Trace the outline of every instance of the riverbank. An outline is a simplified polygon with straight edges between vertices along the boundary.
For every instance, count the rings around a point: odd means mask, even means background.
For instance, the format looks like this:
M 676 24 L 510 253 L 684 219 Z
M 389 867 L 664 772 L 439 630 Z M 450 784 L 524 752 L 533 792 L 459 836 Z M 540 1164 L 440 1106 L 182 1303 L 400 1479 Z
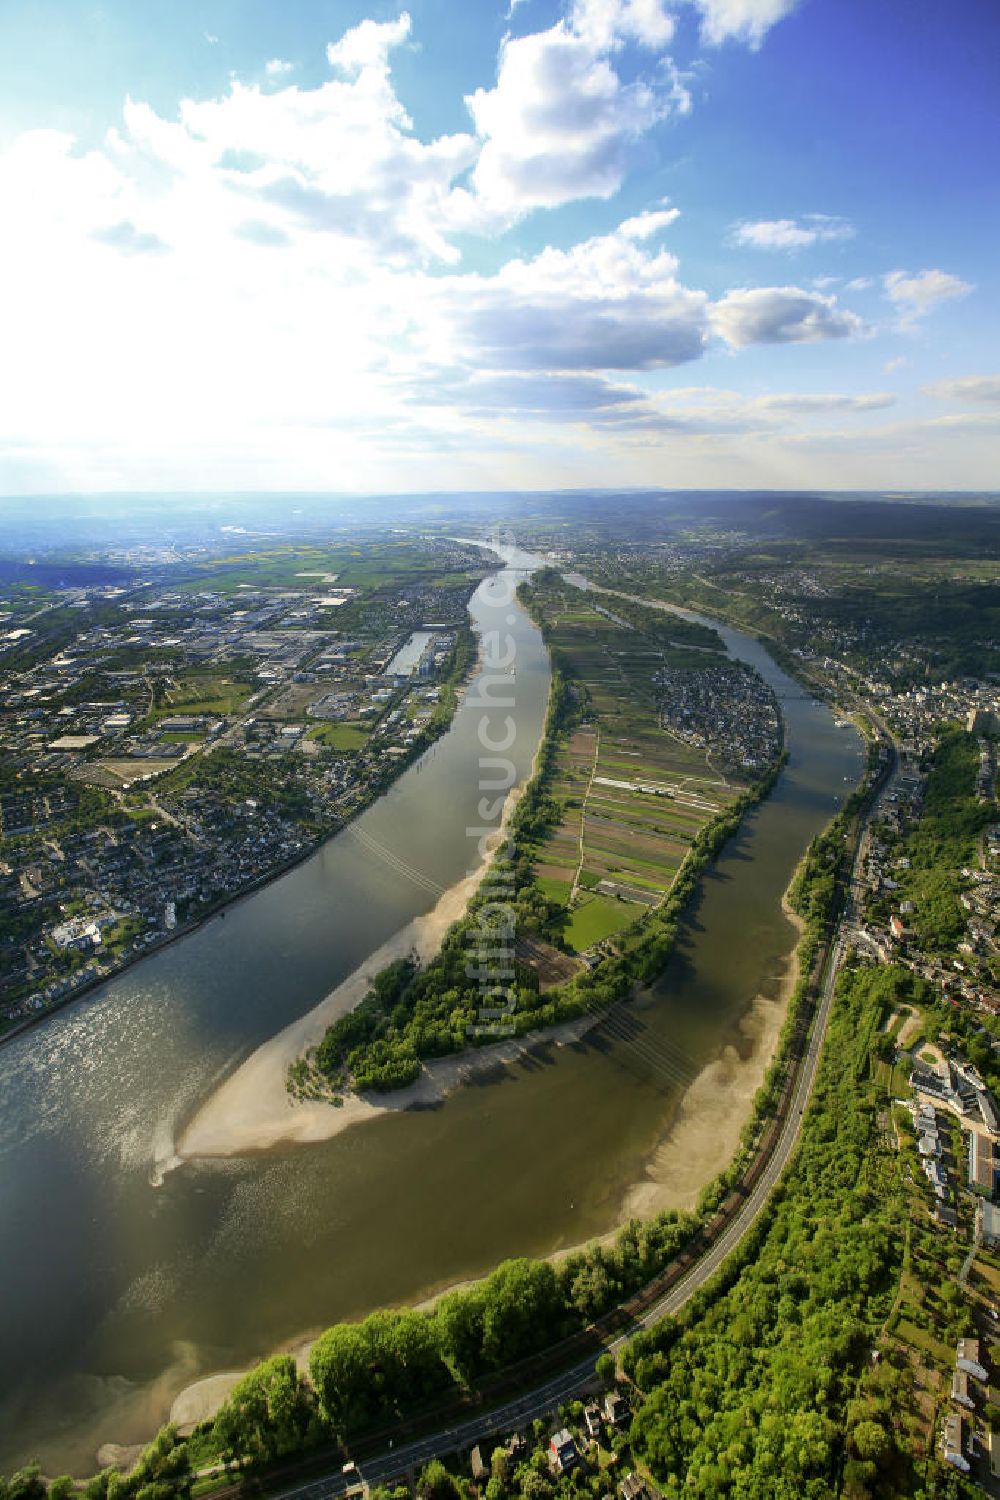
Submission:
M 138 964 L 198 931 L 217 918 L 224 919 L 226 913 L 303 864 L 350 827 L 414 764 L 431 749 L 450 726 L 469 681 L 482 662 L 482 642 L 476 636 L 474 654 L 455 676 L 447 672 L 440 682 L 448 711 L 442 715 L 405 756 L 394 760 L 388 780 L 381 781 L 354 805 L 346 816 L 305 843 L 302 848 L 238 887 L 217 897 L 194 916 L 178 923 L 174 929 L 154 937 L 138 951 L 128 953 L 104 971 L 89 978 L 35 1012 L 0 1030 L 0 1048 L 133 968 Z
M 794 946 L 774 997 L 758 994 L 738 1024 L 740 1042 L 730 1041 L 698 1075 L 681 1097 L 675 1117 L 648 1157 L 642 1179 L 626 1189 L 618 1228 L 630 1218 L 650 1218 L 668 1210 L 693 1211 L 703 1189 L 731 1163 L 739 1149 L 741 1134 L 751 1116 L 754 1099 L 777 1052 L 790 1001 L 800 977 L 800 941 L 806 925 L 790 905 L 786 891 L 781 908 L 795 930 Z
M 641 1177 L 623 1188 L 615 1222 L 597 1241 L 610 1245 L 630 1219 L 650 1219 L 668 1210 L 693 1211 L 703 1190 L 727 1168 L 738 1152 L 741 1133 L 751 1117 L 755 1097 L 776 1054 L 789 1003 L 799 979 L 799 950 L 805 923 L 790 906 L 786 892 L 781 906 L 794 931 L 793 945 L 774 995 L 757 994 L 738 1024 L 740 1042 L 730 1041 L 697 1075 L 681 1099 L 676 1113 L 646 1159 Z M 389 1105 L 359 1114 L 360 1119 L 373 1117 L 387 1108 L 431 1107 L 453 1090 L 500 1067 L 508 1067 L 546 1047 L 571 1045 L 601 1024 L 602 1016 L 587 1016 L 527 1036 L 431 1063 L 418 1083 L 392 1097 Z M 199 1423 L 211 1420 L 248 1369 L 205 1376 L 180 1390 L 171 1406 L 170 1419 L 186 1433 Z M 301 1371 L 307 1373 L 311 1348 L 323 1330 L 318 1328 L 285 1341 L 271 1353 L 291 1353 Z M 411 1304 L 418 1310 L 429 1310 L 445 1294 L 476 1285 L 476 1279 L 465 1279 L 441 1287 Z M 594 1243 L 593 1239 L 561 1248 L 542 1258 L 556 1263 Z M 657 1002 L 648 993 L 631 1003 L 638 1011 Z
M 353 1010 L 365 997 L 376 974 L 393 962 L 413 954 L 423 966 L 435 957 L 449 928 L 464 917 L 504 839 L 518 801 L 537 774 L 545 739 L 543 732 L 524 781 L 507 792 L 497 829 L 489 836 L 481 864 L 442 894 L 434 909 L 409 921 L 318 1005 L 263 1044 L 211 1095 L 179 1133 L 173 1152 L 154 1164 L 152 1181 L 159 1184 L 167 1173 L 190 1159 L 240 1156 L 285 1144 L 312 1144 L 332 1139 L 349 1128 L 401 1110 L 433 1107 L 464 1082 L 514 1060 L 537 1042 L 541 1032 L 426 1063 L 419 1078 L 407 1088 L 375 1094 L 348 1093 L 337 1106 L 331 1100 L 294 1098 L 288 1088 L 288 1068 L 320 1043 L 332 1022 Z M 568 1022 L 561 1030 L 581 1035 L 579 1022 Z M 481 640 L 476 666 L 483 660 Z

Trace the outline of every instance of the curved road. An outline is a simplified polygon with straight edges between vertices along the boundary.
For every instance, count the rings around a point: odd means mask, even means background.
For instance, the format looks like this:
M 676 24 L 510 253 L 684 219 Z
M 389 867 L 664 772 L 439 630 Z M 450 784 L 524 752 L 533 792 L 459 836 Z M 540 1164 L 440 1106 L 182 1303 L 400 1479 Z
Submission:
M 280 1500 L 329 1500 L 357 1487 L 361 1478 L 372 1487 L 431 1460 L 489 1437 L 512 1431 L 534 1418 L 549 1414 L 556 1406 L 595 1385 L 594 1356 L 590 1356 L 525 1395 L 485 1413 L 386 1452 L 361 1464 L 357 1472 L 338 1472 L 280 1493 Z M 730 1224 L 692 1269 L 638 1320 L 634 1328 L 608 1345 L 608 1352 L 617 1352 L 638 1328 L 650 1328 L 668 1314 L 676 1314 L 740 1243 L 763 1211 L 796 1146 L 806 1105 L 813 1089 L 842 953 L 842 939 L 838 936 L 828 957 L 819 1004 L 784 1126 L 762 1175 Z
M 835 990 L 836 980 L 845 945 L 844 922 L 852 917 L 857 870 L 862 857 L 864 829 L 895 777 L 897 762 L 893 740 L 887 735 L 891 756 L 881 775 L 876 776 L 877 795 L 859 825 L 846 901 L 827 955 L 817 1008 L 783 1127 L 761 1176 L 725 1230 L 698 1261 L 672 1288 L 637 1320 L 633 1328 L 608 1344 L 607 1351 L 615 1354 L 639 1328 L 650 1328 L 667 1315 L 676 1315 L 697 1290 L 717 1272 L 728 1255 L 735 1250 L 760 1217 L 797 1144 L 806 1106 L 813 1090 Z M 518 1399 L 414 1441 L 388 1450 L 347 1473 L 337 1472 L 280 1493 L 276 1500 L 329 1500 L 365 1485 L 379 1485 L 433 1459 L 497 1435 L 509 1433 L 535 1418 L 550 1414 L 555 1407 L 595 1386 L 595 1357 L 591 1355 Z

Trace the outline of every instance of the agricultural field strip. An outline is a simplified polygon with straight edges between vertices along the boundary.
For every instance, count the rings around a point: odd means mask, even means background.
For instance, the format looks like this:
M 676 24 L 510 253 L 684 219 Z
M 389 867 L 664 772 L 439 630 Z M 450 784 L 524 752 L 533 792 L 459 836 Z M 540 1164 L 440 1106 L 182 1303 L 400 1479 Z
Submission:
M 587 816 L 587 807 L 599 763 L 601 742 L 600 727 L 596 728 L 593 758 L 588 784 L 580 811 L 579 826 L 579 858 L 569 897 L 570 905 L 575 900 L 579 885 L 580 876 L 583 870 L 586 855 L 585 846 L 585 835 Z
M 734 795 L 724 778 L 714 773 L 707 755 L 664 733 L 650 676 L 650 659 L 660 653 L 611 650 L 616 631 L 604 619 L 592 628 L 601 640 L 579 638 L 589 622 L 585 613 L 577 611 L 570 629 L 563 614 L 553 622 L 558 642 L 587 693 L 597 739 L 591 754 L 587 729 L 579 730 L 559 750 L 552 792 L 562 803 L 562 818 L 537 850 L 539 874 L 553 882 L 549 895 L 557 901 L 568 884 L 567 905 L 574 909 L 567 936 L 575 948 L 600 939 L 628 923 L 628 908 L 660 903 L 667 896 L 694 836 Z M 614 891 L 611 899 L 599 891 Z

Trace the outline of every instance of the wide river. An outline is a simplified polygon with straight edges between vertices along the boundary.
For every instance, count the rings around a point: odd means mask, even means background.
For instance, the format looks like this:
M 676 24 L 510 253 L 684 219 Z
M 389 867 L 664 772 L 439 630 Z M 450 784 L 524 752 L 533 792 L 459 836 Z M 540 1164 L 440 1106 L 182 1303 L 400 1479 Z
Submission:
M 439 1108 L 387 1115 L 328 1141 L 229 1160 L 187 1163 L 160 1179 L 180 1123 L 256 1046 L 315 1005 L 404 924 L 425 911 L 473 866 L 481 754 L 474 683 L 446 736 L 354 825 L 289 873 L 0 1050 L 0 1472 L 37 1455 L 48 1472 L 92 1472 L 99 1444 L 144 1441 L 166 1417 L 176 1391 L 201 1375 L 239 1367 L 326 1324 L 484 1273 L 506 1255 L 550 1253 L 613 1228 L 692 1077 L 730 1042 L 756 996 L 777 994 L 795 940 L 780 899 L 801 854 L 861 771 L 861 741 L 782 673 L 754 640 L 724 629 L 730 650 L 759 667 L 784 702 L 790 760 L 769 800 L 751 816 L 707 877 L 674 958 L 628 1029 L 598 1027 L 583 1039 L 457 1091 Z M 550 673 L 539 633 L 505 588 L 487 579 L 470 604 L 477 629 L 510 631 L 516 646 L 516 741 L 511 754 L 523 779 L 539 741 Z M 508 550 L 508 569 L 530 567 L 536 560 Z

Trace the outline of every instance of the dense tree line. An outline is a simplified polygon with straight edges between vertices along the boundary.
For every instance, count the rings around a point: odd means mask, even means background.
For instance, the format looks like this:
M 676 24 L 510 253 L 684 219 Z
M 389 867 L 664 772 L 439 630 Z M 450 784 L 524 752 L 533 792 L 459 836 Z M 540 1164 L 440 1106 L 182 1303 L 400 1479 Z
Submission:
M 996 817 L 996 803 L 979 801 L 976 794 L 976 780 L 979 767 L 979 750 L 976 736 L 951 728 L 942 735 L 935 748 L 927 781 L 923 808 L 918 822 L 903 841 L 899 851 L 910 859 L 910 869 L 896 874 L 903 894 L 911 898 L 916 908 L 907 921 L 921 949 L 929 953 L 951 956 L 964 933 L 966 920 L 958 900 L 964 884 L 960 869 L 976 862 L 978 839 Z
M 875 1105 L 856 1077 L 857 1039 L 873 1006 L 883 1004 L 892 983 L 877 969 L 855 969 L 843 973 L 817 1083 L 795 1162 L 777 1196 L 774 1209 L 715 1280 L 697 1295 L 679 1317 L 632 1341 L 624 1364 L 646 1397 L 635 1416 L 632 1438 L 666 1495 L 739 1496 L 743 1500 L 797 1500 L 839 1493 L 856 1497 L 921 1494 L 910 1458 L 898 1445 L 892 1418 L 893 1391 L 905 1376 L 891 1361 L 872 1372 L 868 1353 L 892 1298 L 902 1259 L 901 1202 L 876 1192 L 870 1160 Z
M 504 1262 L 482 1283 L 443 1295 L 431 1310 L 378 1311 L 358 1324 L 334 1324 L 313 1346 L 307 1378 L 289 1356 L 276 1356 L 255 1367 L 236 1385 L 216 1417 L 207 1438 L 210 1452 L 237 1466 L 260 1465 L 399 1418 L 429 1403 L 458 1395 L 470 1384 L 585 1328 L 649 1282 L 680 1253 L 741 1176 L 777 1103 L 798 1016 L 809 999 L 808 965 L 800 964 L 801 974 L 775 1059 L 758 1093 L 735 1160 L 702 1192 L 696 1213 L 667 1212 L 647 1221 L 630 1220 L 610 1244 L 595 1244 L 568 1255 L 556 1265 L 523 1259 Z M 124 1479 L 116 1470 L 104 1470 L 87 1487 L 86 1500 L 188 1500 L 191 1464 L 189 1448 L 165 1428 L 135 1471 Z M 45 1500 L 46 1487 L 35 1465 L 0 1483 L 0 1500 Z M 413 961 L 401 960 L 378 976 L 372 988 L 386 1007 L 409 984 Z M 526 1500 L 547 1500 L 551 1490 L 541 1489 L 542 1469 L 535 1466 L 539 1482 L 521 1490 Z M 53 1481 L 52 1500 L 69 1500 L 70 1479 Z M 513 1492 L 510 1485 L 496 1488 L 488 1500 L 501 1500 Z M 707 828 L 702 853 L 708 858 L 714 837 Z M 661 1351 L 636 1345 L 636 1360 Z M 808 899 L 809 879 L 801 885 L 801 899 Z
M 188 1445 L 178 1437 L 175 1426 L 165 1426 L 141 1455 L 135 1466 L 126 1474 L 116 1467 L 107 1467 L 91 1478 L 82 1488 L 83 1500 L 190 1500 L 193 1478 Z M 49 1481 L 43 1477 L 38 1464 L 31 1464 L 6 1480 L 0 1475 L 0 1500 L 66 1500 L 78 1493 L 72 1476 L 63 1475 Z

